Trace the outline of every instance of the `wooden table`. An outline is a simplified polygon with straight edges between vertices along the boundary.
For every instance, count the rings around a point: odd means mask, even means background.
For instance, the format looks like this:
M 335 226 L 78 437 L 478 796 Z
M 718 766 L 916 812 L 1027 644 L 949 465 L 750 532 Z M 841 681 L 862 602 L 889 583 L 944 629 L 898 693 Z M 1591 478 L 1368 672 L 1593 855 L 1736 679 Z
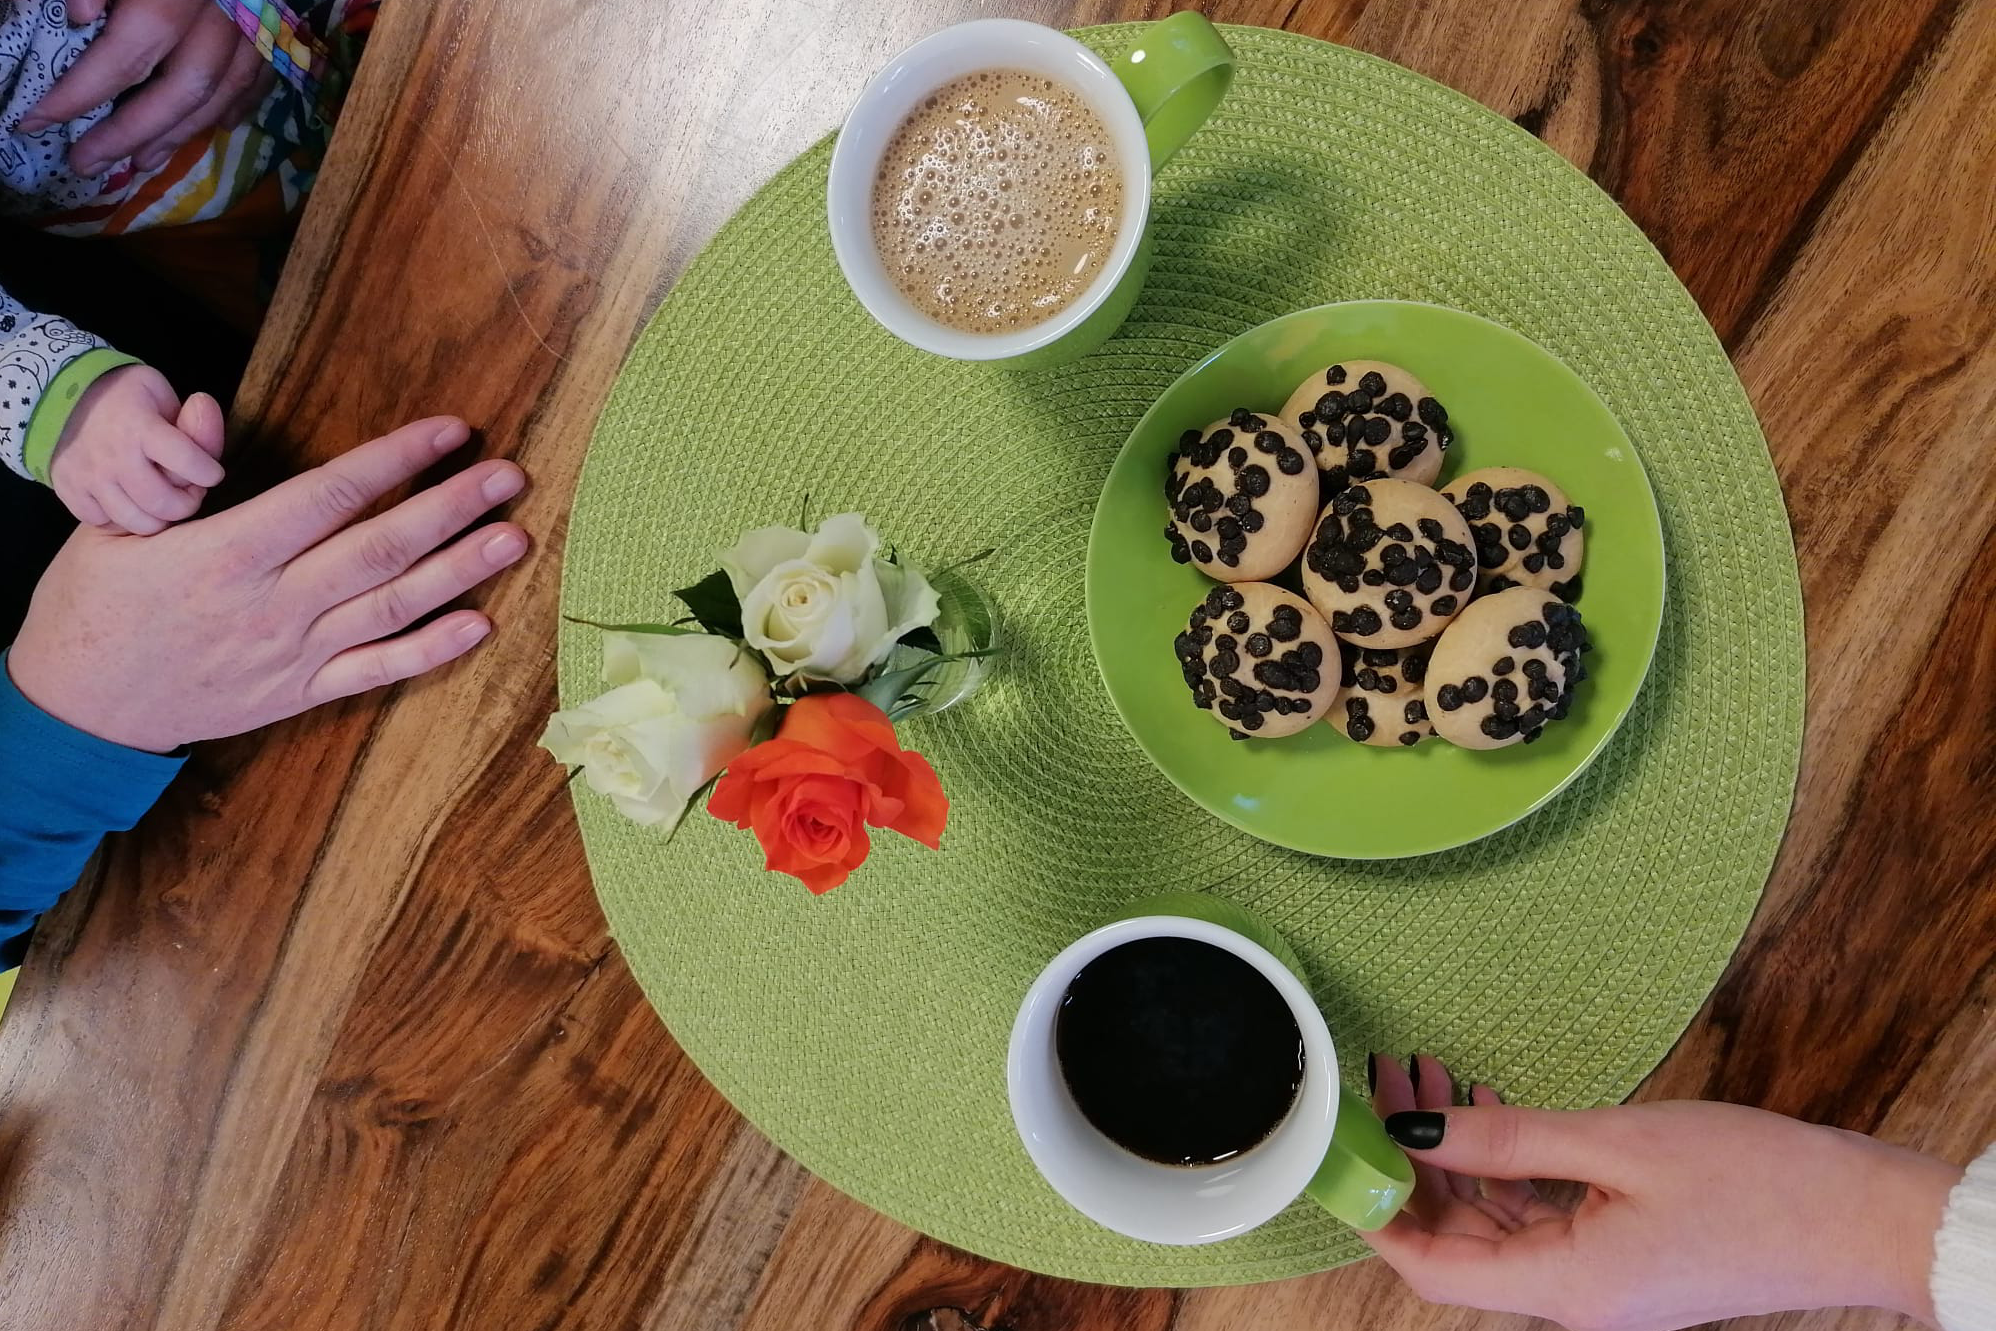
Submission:
M 605 935 L 558 769 L 531 746 L 552 703 L 556 591 L 567 506 L 596 412 L 632 337 L 691 256 L 759 182 L 834 124 L 870 71 L 918 34 L 995 10 L 1062 25 L 1161 14 L 1161 1 L 740 0 L 606 8 L 549 0 L 406 0 L 388 7 L 259 348 L 237 415 L 245 450 L 316 460 L 426 411 L 461 412 L 536 478 L 514 515 L 539 537 L 538 553 L 481 596 L 502 630 L 473 660 L 426 682 L 206 749 L 140 832 L 123 838 L 45 928 L 0 1035 L 0 1325 L 34 1331 L 146 1328 L 660 1328 L 885 1331 L 1495 1326 L 1506 1320 L 1419 1305 L 1377 1263 L 1261 1288 L 1187 1293 L 1106 1290 L 1031 1276 L 931 1243 L 818 1184 L 736 1116 L 678 1052 Z M 1642 1094 L 1730 1097 L 1966 1158 L 1996 1133 L 1995 900 L 1996 444 L 1996 0 L 1893 0 L 1869 6 L 1575 0 L 1475 0 L 1217 3 L 1215 19 L 1282 25 L 1374 51 L 1455 86 L 1539 133 L 1613 193 L 1668 257 L 1728 344 L 1764 421 L 1791 507 L 1808 605 L 1811 722 L 1793 824 L 1753 931 L 1697 1023 Z M 1880 1325 L 1859 1312 L 1785 1319 L 1796 1325 Z

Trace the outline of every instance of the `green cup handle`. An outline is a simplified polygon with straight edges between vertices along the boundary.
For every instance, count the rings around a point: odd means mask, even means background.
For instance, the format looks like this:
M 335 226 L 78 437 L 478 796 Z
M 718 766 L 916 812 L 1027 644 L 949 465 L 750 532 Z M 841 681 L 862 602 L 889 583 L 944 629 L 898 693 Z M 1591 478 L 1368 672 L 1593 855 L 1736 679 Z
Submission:
M 1340 1096 L 1333 1138 L 1320 1168 L 1305 1188 L 1305 1194 L 1342 1222 L 1362 1231 L 1375 1231 L 1391 1220 L 1412 1194 L 1415 1179 L 1411 1162 L 1387 1136 L 1380 1120 L 1362 1100 L 1346 1092 Z
M 1180 11 L 1145 28 L 1134 47 L 1114 62 L 1113 70 L 1134 102 L 1144 126 L 1153 174 L 1160 169 L 1210 116 L 1231 83 L 1235 57 L 1211 22 L 1198 12 Z

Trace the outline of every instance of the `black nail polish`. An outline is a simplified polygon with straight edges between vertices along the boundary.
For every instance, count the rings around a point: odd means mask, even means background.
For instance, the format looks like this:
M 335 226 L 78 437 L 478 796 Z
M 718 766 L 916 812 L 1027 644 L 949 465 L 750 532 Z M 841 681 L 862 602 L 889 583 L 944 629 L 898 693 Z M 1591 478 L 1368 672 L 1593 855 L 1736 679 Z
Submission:
M 1377 1086 L 1376 1055 L 1368 1052 L 1367 1061 L 1367 1072 L 1368 1094 L 1376 1093 Z
M 1441 1145 L 1446 1125 L 1446 1115 L 1429 1111 L 1412 1111 L 1392 1114 L 1386 1118 L 1384 1126 L 1390 1138 L 1403 1147 L 1416 1150 L 1429 1150 Z
M 1408 1067 L 1413 1090 L 1418 1093 L 1420 1085 L 1420 1055 L 1417 1053 L 1409 1056 Z

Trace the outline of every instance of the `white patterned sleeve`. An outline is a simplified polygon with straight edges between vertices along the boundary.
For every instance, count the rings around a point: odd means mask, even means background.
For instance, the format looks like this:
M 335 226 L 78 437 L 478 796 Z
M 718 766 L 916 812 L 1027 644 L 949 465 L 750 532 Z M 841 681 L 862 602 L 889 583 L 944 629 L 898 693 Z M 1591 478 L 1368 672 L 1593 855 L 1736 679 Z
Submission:
M 0 287 L 0 462 L 21 476 L 34 479 L 25 459 L 29 423 L 44 392 L 66 366 L 85 354 L 107 344 L 65 320 L 28 310 Z
M 1930 1285 L 1939 1322 L 1944 1331 L 1996 1331 L 1996 1147 L 1991 1148 L 1970 1165 L 1951 1194 L 1935 1244 L 1936 1254 Z

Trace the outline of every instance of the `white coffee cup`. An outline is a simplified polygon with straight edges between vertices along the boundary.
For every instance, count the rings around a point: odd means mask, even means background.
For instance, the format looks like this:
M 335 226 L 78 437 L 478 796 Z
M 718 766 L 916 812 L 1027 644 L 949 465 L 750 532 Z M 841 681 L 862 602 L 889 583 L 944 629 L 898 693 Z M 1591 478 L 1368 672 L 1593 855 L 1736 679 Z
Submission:
M 1085 46 L 1053 28 L 1019 20 L 993 19 L 963 23 L 935 33 L 896 56 L 864 89 L 839 133 L 828 172 L 828 218 L 834 253 L 856 297 L 876 320 L 902 340 L 928 351 L 959 360 L 1052 363 L 1083 354 L 1111 334 L 1133 305 L 1148 266 L 1147 229 L 1153 173 L 1217 104 L 1231 76 L 1231 55 L 1205 18 L 1187 10 L 1148 27 L 1136 48 L 1111 65 Z M 872 231 L 872 192 L 881 157 L 898 127 L 929 92 L 961 76 L 992 69 L 1018 70 L 1050 79 L 1082 97 L 1105 125 L 1123 182 L 1124 206 L 1116 237 L 1100 272 L 1083 293 L 1046 321 L 1022 329 L 985 333 L 952 328 L 929 317 L 902 295 L 880 259 Z
M 1107 1228 L 1141 1241 L 1177 1245 L 1204 1244 L 1242 1233 L 1271 1219 L 1304 1192 L 1355 1228 L 1375 1229 L 1391 1218 L 1412 1191 L 1412 1168 L 1364 1102 L 1342 1097 L 1333 1040 L 1319 1008 L 1290 965 L 1241 930 L 1261 933 L 1287 953 L 1287 946 L 1240 908 L 1203 894 L 1175 894 L 1143 905 L 1159 912 L 1116 921 L 1086 935 L 1056 956 L 1031 986 L 1012 1029 L 1007 1072 L 1012 1115 L 1027 1152 L 1043 1177 L 1074 1208 Z M 1089 1123 L 1074 1101 L 1060 1069 L 1055 1037 L 1057 1015 L 1071 983 L 1091 961 L 1126 942 L 1163 937 L 1192 939 L 1224 949 L 1255 967 L 1279 993 L 1294 1017 L 1304 1045 L 1303 1082 L 1288 1115 L 1262 1142 L 1232 1159 L 1208 1166 L 1182 1167 L 1148 1161 L 1116 1145 Z

